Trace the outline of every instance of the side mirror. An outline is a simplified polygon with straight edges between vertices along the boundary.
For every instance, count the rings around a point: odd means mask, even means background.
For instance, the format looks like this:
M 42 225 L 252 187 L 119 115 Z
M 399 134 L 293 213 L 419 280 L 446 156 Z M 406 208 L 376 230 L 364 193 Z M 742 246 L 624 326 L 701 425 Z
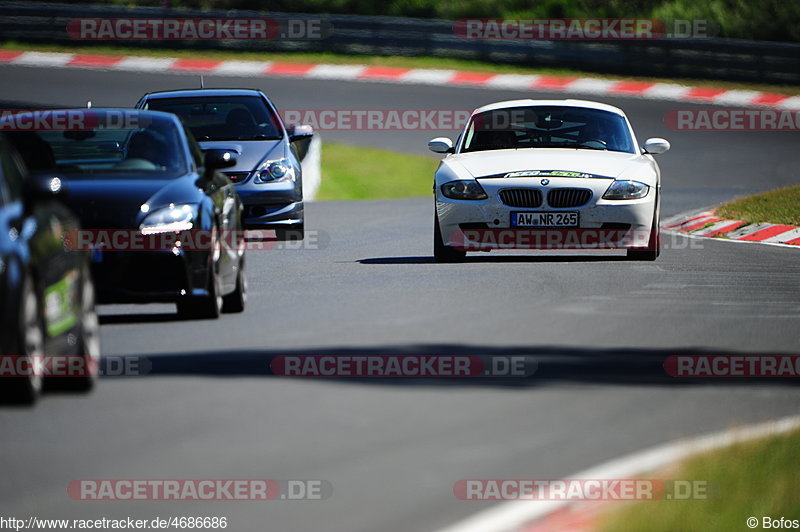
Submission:
M 230 167 L 234 166 L 237 162 L 235 154 L 228 150 L 222 149 L 212 149 L 205 150 L 204 155 L 204 164 L 206 171 L 211 171 Z
M 310 140 L 314 133 L 313 127 L 309 125 L 293 125 L 295 126 L 290 126 L 287 130 L 289 137 L 290 142 L 294 142 L 307 139 Z
M 645 153 L 654 155 L 663 153 L 669 150 L 671 146 L 669 142 L 662 138 L 648 138 L 642 147 Z
M 453 143 L 450 138 L 443 137 L 439 137 L 433 139 L 428 142 L 428 147 L 432 152 L 439 153 L 454 153 L 454 148 Z
M 299 160 L 302 161 L 307 155 L 314 133 L 313 127 L 309 125 L 296 125 L 288 127 L 287 131 L 292 149 Z

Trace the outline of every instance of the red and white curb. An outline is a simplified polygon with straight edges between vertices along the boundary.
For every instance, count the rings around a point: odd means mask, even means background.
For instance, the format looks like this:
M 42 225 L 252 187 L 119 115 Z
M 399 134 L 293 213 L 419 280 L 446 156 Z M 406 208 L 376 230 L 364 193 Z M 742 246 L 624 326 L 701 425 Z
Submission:
M 606 502 L 544 501 L 515 500 L 501 503 L 436 532 L 544 532 L 593 530 L 599 513 L 610 508 Z M 709 452 L 743 442 L 786 433 L 800 428 L 800 416 L 791 416 L 772 421 L 723 431 L 685 441 L 672 442 L 647 449 L 600 465 L 567 477 L 567 479 L 629 479 L 670 466 L 697 454 Z M 568 528 L 558 529 L 555 525 L 560 522 Z
M 706 210 L 701 212 L 679 215 L 666 221 L 662 225 L 663 230 L 682 233 L 695 237 L 710 238 L 719 238 L 734 241 L 762 243 L 795 247 L 800 246 L 800 227 L 791 225 L 760 223 L 750 223 L 718 217 L 713 210 Z
M 224 76 L 288 77 L 324 80 L 339 80 L 471 87 L 562 92 L 713 104 L 731 106 L 750 106 L 794 110 L 800 110 L 800 96 L 744 90 L 730 90 L 700 86 L 694 87 L 668 83 L 606 80 L 597 78 L 537 75 L 499 74 L 452 70 L 416 69 L 380 66 L 222 60 L 133 56 L 114 56 L 78 53 L 16 51 L 0 49 L 0 64 L 46 67 L 82 68 L 134 72 L 203 73 Z

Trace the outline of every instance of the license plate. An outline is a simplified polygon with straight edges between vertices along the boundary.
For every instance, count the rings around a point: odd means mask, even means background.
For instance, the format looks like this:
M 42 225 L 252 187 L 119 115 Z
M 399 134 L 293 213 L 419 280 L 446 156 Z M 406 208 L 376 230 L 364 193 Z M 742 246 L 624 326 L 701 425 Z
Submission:
M 577 227 L 579 224 L 579 212 L 511 212 L 511 226 L 518 227 Z

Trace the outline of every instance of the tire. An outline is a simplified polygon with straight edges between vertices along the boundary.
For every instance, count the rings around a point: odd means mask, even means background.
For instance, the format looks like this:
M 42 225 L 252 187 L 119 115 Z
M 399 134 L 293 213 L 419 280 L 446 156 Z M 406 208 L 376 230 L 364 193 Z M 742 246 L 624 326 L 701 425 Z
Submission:
M 440 227 L 436 214 L 434 217 L 434 236 L 433 240 L 434 254 L 434 260 L 438 263 L 453 263 L 462 262 L 466 256 L 466 251 L 451 247 L 444 244 Z
M 39 365 L 32 363 L 31 359 L 44 356 L 45 346 L 45 333 L 40 300 L 35 290 L 33 280 L 29 274 L 23 279 L 18 322 L 18 335 L 13 357 L 15 361 L 14 367 L 18 368 L 22 366 L 20 359 L 28 359 L 27 368 L 34 368 Z M 3 398 L 13 403 L 31 405 L 35 403 L 42 391 L 44 382 L 44 376 L 32 370 L 29 375 L 11 377 L 6 380 Z
M 653 226 L 651 227 L 651 231 L 648 246 L 643 249 L 627 249 L 627 259 L 641 261 L 655 261 L 660 254 L 661 243 L 660 230 L 658 220 L 654 218 Z
M 300 241 L 304 240 L 305 233 L 304 228 L 304 222 L 301 223 L 290 228 L 286 229 L 276 229 L 276 239 L 280 241 Z
M 219 318 L 223 304 L 223 298 L 219 294 L 219 277 L 216 271 L 216 266 L 212 264 L 209 279 L 208 295 L 200 297 L 188 297 L 177 302 L 177 311 L 179 316 L 184 319 L 215 319 Z
M 212 247 L 213 251 L 209 259 L 208 271 L 208 295 L 204 296 L 189 296 L 178 300 L 176 304 L 179 317 L 186 319 L 215 319 L 219 318 L 223 304 L 223 299 L 220 288 L 220 279 L 218 271 L 218 262 L 222 253 L 218 246 L 217 237 L 218 231 L 214 228 L 212 235 Z
M 85 392 L 92 390 L 96 384 L 101 354 L 99 328 L 99 321 L 95 307 L 95 288 L 88 268 L 84 268 L 82 273 L 81 324 L 80 335 L 78 341 L 79 353 L 84 359 L 84 365 L 85 371 L 84 375 L 63 379 L 63 384 L 66 389 Z
M 222 313 L 240 313 L 244 311 L 246 305 L 247 295 L 247 279 L 245 269 L 245 261 L 243 256 L 240 260 L 238 274 L 237 272 L 236 286 L 235 290 L 230 294 L 223 296 Z

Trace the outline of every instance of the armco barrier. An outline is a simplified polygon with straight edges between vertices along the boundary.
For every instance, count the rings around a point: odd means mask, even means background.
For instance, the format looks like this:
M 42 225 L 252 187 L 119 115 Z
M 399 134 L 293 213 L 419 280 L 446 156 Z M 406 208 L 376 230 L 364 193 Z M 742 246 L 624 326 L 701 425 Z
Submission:
M 75 44 L 67 29 L 68 21 L 80 18 L 269 18 L 278 22 L 322 20 L 326 29 L 324 39 L 214 40 L 130 40 L 120 43 L 126 46 L 291 52 L 296 51 L 409 56 L 428 56 L 487 60 L 492 62 L 545 67 L 561 67 L 620 75 L 661 76 L 788 84 L 800 84 L 800 44 L 746 41 L 708 38 L 611 41 L 543 41 L 467 40 L 456 35 L 452 21 L 439 20 L 366 16 L 295 14 L 246 11 L 206 11 L 181 9 L 4 1 L 0 5 L 0 41 Z M 112 45 L 113 40 L 80 41 L 88 45 Z

